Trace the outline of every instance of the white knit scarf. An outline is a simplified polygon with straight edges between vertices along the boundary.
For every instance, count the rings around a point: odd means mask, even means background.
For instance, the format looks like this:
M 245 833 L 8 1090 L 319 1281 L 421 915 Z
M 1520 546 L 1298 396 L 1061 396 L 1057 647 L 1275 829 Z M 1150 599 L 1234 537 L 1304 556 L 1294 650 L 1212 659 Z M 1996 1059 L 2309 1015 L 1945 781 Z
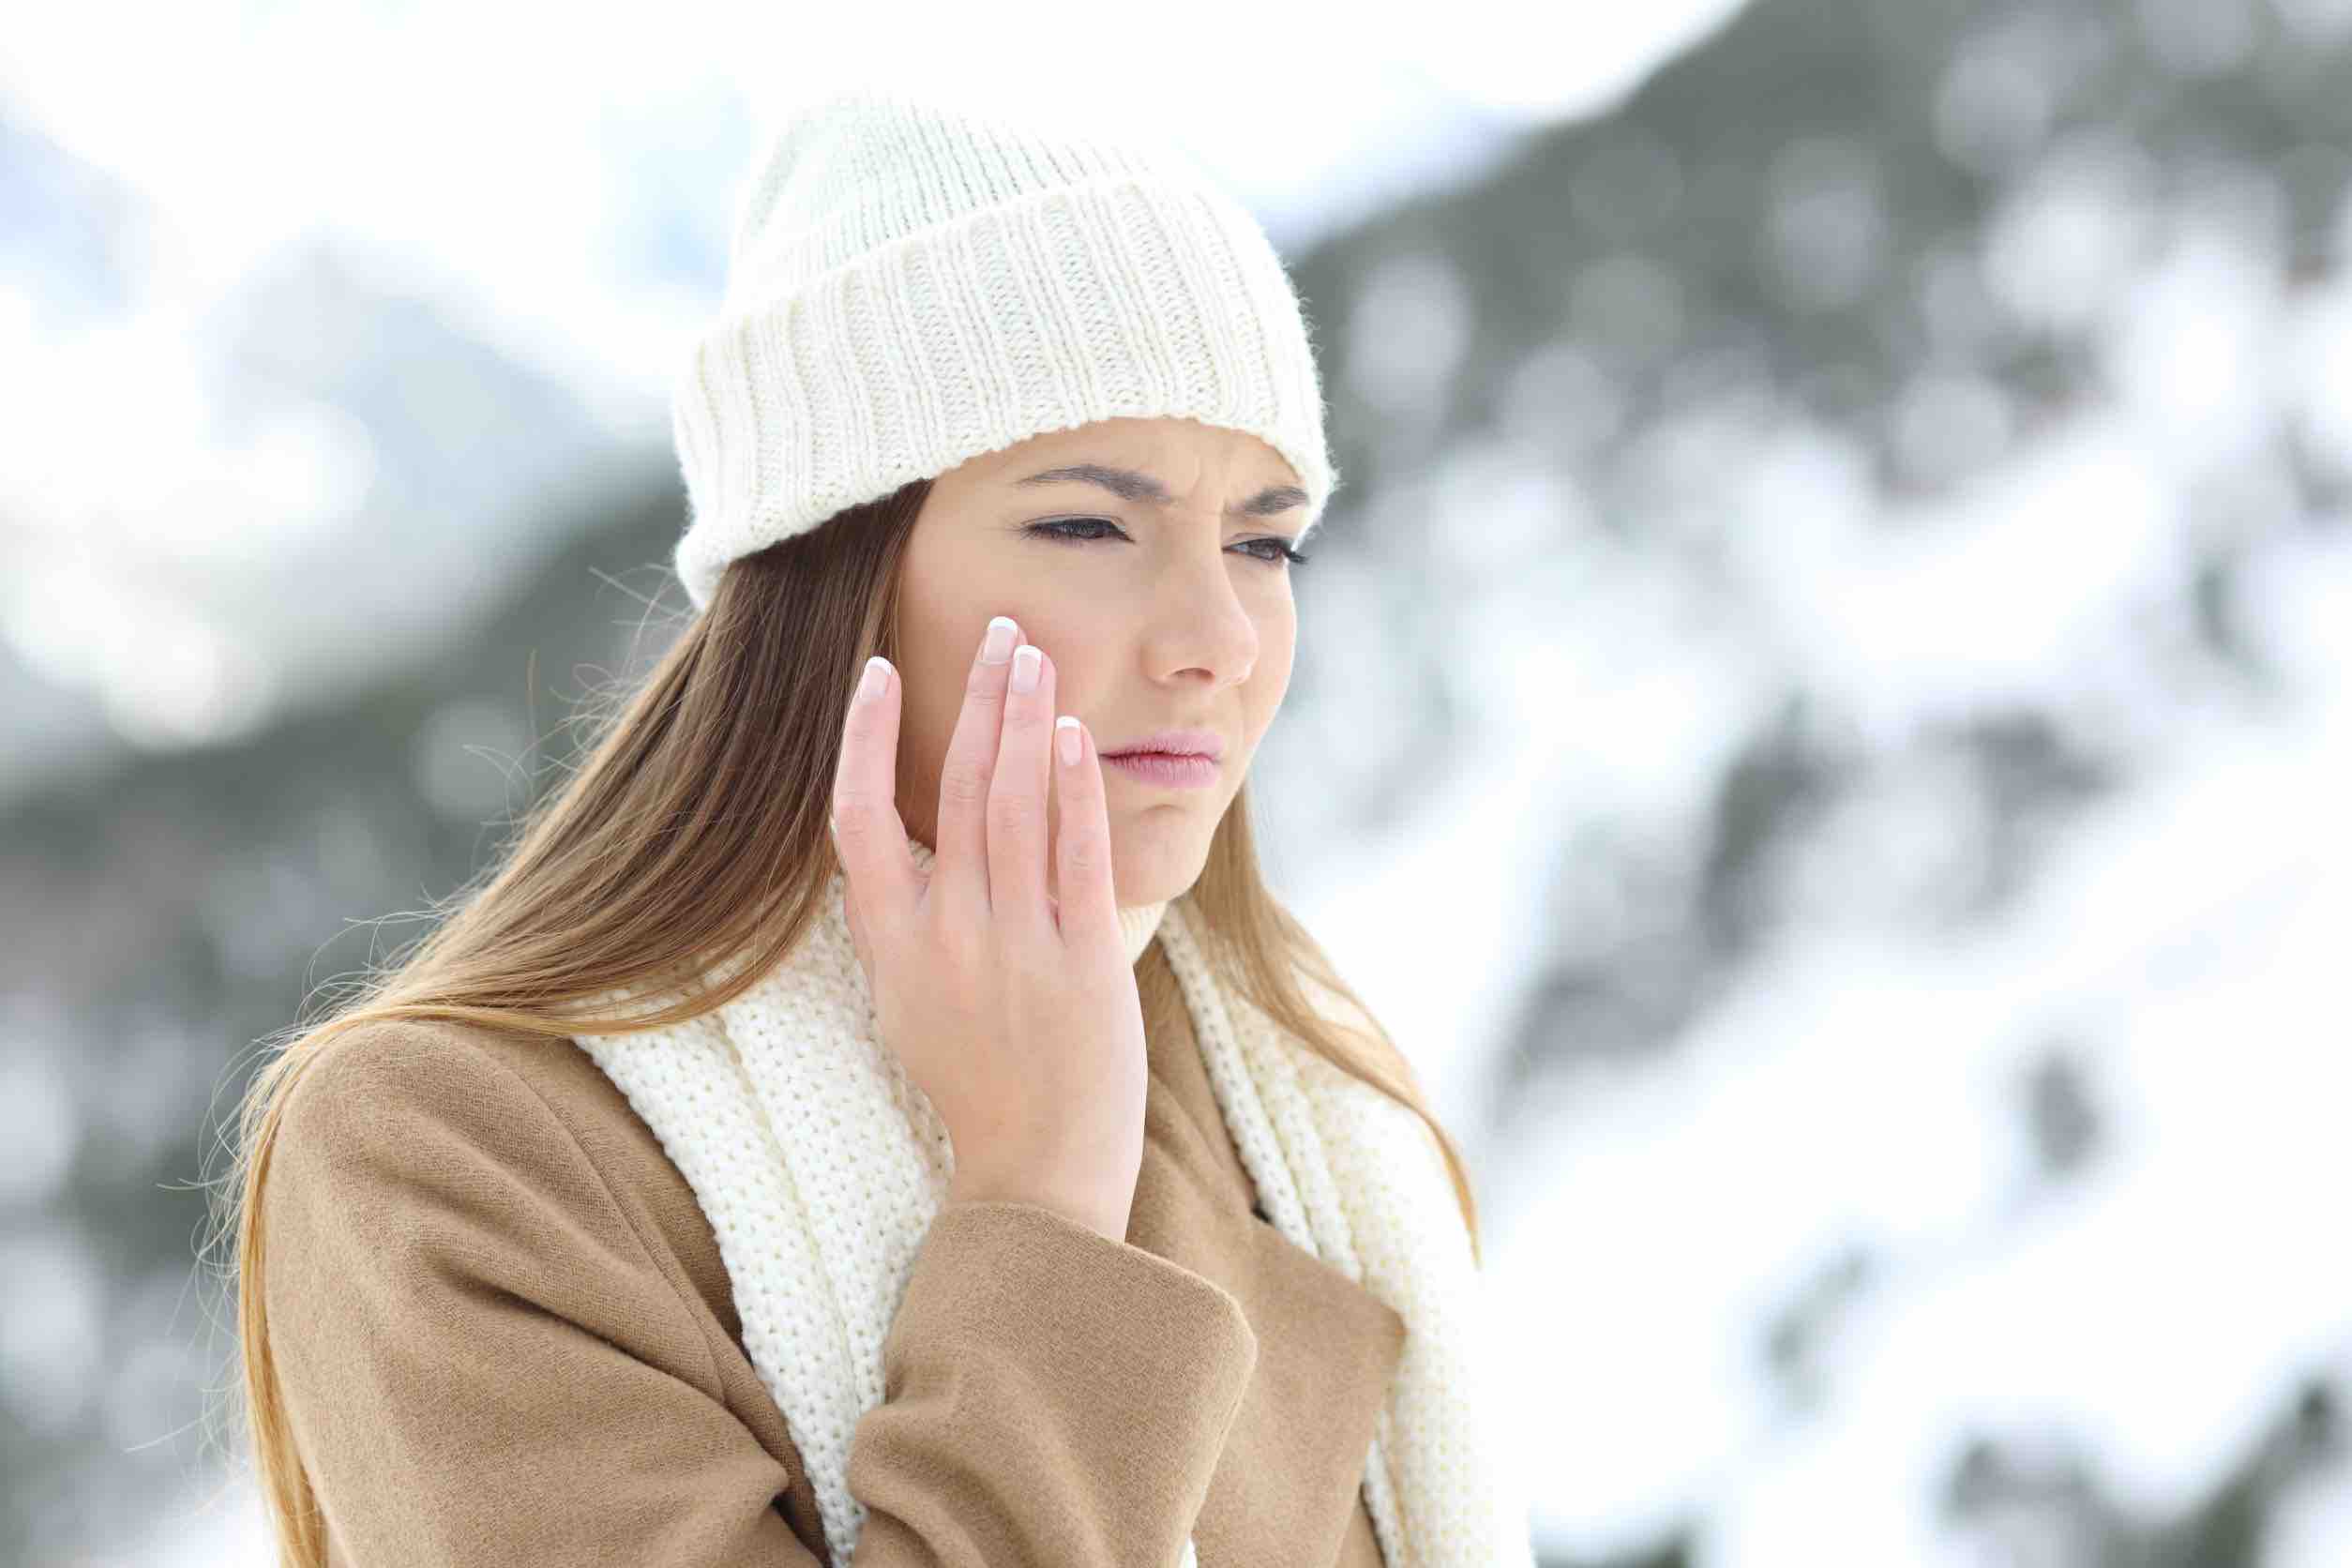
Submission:
M 883 1401 L 883 1341 L 953 1171 L 952 1143 L 928 1101 L 878 1040 L 869 992 L 848 929 L 837 868 L 827 903 L 791 955 L 732 1003 L 671 1027 L 574 1039 L 624 1093 L 689 1184 L 716 1235 L 753 1365 L 781 1410 L 811 1480 L 835 1563 L 849 1562 L 867 1512 L 845 1484 L 851 1440 L 863 1414 Z M 1495 1422 L 1483 1285 L 1438 1143 L 1412 1112 L 1313 1053 L 1218 977 L 1188 897 L 1119 911 L 1132 960 L 1157 936 L 1177 976 L 1216 1097 L 1265 1213 L 1289 1241 L 1340 1270 L 1402 1316 L 1408 1328 L 1398 1368 L 1368 1449 L 1363 1493 L 1389 1568 L 1532 1568 L 1526 1506 L 1515 1454 Z M 932 851 L 912 843 L 917 867 L 928 867 Z M 1319 1007 L 1337 1001 L 1305 979 Z M 1199 1568 L 1188 1539 L 1180 1568 Z

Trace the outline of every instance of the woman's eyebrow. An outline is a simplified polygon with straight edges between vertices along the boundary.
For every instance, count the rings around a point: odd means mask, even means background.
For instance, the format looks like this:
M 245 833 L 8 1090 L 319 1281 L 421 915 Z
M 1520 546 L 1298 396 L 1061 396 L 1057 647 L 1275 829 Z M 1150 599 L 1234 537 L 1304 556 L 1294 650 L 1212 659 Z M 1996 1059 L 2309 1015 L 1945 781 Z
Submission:
M 1078 482 L 1093 484 L 1112 491 L 1125 501 L 1168 505 L 1175 499 L 1155 476 L 1138 471 L 1088 461 L 1051 469 L 1014 481 L 1020 486 Z M 1269 486 L 1254 496 L 1225 510 L 1228 517 L 1269 517 L 1305 503 L 1308 498 L 1302 488 L 1292 485 Z

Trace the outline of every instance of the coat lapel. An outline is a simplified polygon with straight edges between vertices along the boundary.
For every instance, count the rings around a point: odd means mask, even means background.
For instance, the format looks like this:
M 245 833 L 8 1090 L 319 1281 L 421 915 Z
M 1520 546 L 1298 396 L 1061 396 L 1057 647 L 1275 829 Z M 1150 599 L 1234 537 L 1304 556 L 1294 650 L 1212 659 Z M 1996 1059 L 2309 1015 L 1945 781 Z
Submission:
M 1258 1336 L 1259 1360 L 1194 1530 L 1201 1561 L 1225 1567 L 1335 1560 L 1357 1511 L 1368 1451 L 1407 1334 L 1403 1317 L 1342 1271 L 1296 1245 L 1269 1220 L 1226 1124 L 1186 1017 L 1170 1009 L 1147 1019 L 1152 1074 L 1146 1106 L 1146 1141 L 1127 1240 L 1199 1274 L 1236 1297 Z

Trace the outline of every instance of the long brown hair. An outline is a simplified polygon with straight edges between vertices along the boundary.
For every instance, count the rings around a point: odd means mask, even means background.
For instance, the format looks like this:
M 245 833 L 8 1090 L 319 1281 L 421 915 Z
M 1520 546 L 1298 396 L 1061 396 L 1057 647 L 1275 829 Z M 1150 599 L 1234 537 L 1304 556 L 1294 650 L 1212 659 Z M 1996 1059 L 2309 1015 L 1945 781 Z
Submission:
M 433 929 L 359 981 L 327 1018 L 296 1024 L 248 1089 L 241 1106 L 220 1222 L 234 1230 L 246 1425 L 283 1568 L 325 1568 L 323 1526 L 279 1395 L 262 1285 L 266 1248 L 259 1202 L 287 1094 L 331 1039 L 370 1020 L 445 1018 L 564 1038 L 671 1022 L 731 1002 L 794 946 L 837 867 L 827 826 L 845 703 L 854 674 L 873 653 L 893 657 L 899 561 L 931 486 L 925 478 L 730 565 L 711 598 L 635 687 L 618 680 L 585 704 L 585 759 L 523 813 L 491 862 L 439 904 Z M 1414 1110 L 1437 1136 L 1477 1259 L 1477 1211 L 1460 1152 L 1431 1113 L 1408 1062 L 1260 877 L 1244 784 L 1215 831 L 1204 868 L 1188 894 L 1233 985 L 1310 1048 Z M 592 997 L 641 988 L 694 990 L 671 1008 L 612 1018 L 582 1008 Z M 1165 1016 L 1174 980 L 1164 964 L 1138 964 L 1149 1016 Z M 1335 1023 L 1301 988 L 1304 974 L 1341 1000 L 1363 1027 Z M 724 982 L 699 986 L 715 955 L 747 957 Z

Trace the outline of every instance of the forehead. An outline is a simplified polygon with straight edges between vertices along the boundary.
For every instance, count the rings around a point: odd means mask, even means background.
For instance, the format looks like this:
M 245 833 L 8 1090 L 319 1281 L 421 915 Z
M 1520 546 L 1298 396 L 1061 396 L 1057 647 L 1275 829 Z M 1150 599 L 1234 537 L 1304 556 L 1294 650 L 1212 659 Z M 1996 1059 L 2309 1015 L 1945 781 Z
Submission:
M 1273 446 L 1255 434 L 1187 418 L 1113 418 L 1037 435 L 972 460 L 954 471 L 972 482 L 1014 486 L 1045 470 L 1090 464 L 1138 471 L 1180 489 L 1192 483 L 1194 475 L 1205 469 L 1211 475 L 1231 475 L 1232 482 L 1261 484 L 1294 480 L 1290 466 Z

